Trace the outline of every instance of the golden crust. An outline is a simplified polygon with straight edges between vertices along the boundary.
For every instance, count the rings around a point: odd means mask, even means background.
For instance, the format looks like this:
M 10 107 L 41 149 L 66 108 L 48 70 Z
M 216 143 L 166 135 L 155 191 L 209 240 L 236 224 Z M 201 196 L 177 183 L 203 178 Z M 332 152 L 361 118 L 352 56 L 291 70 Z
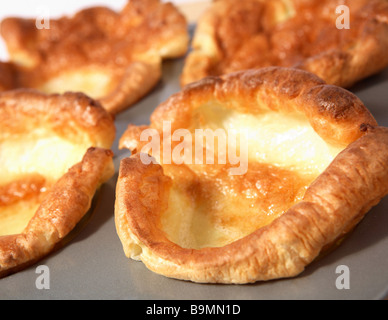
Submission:
M 100 101 L 109 112 L 116 113 L 126 109 L 150 91 L 161 78 L 161 59 L 180 57 L 186 53 L 188 46 L 188 37 L 187 24 L 183 15 L 170 3 L 162 3 L 158 0 L 130 1 L 119 13 L 104 7 L 94 7 L 82 10 L 71 17 L 64 17 L 55 20 L 50 19 L 50 29 L 37 29 L 35 19 L 8 18 L 2 21 L 2 35 L 5 41 L 13 64 L 13 72 L 8 72 L 8 78 L 0 79 L 0 89 L 25 87 L 38 89 L 50 93 L 60 93 L 64 91 L 81 91 Z M 0 65 L 1 69 L 10 68 L 6 65 Z
M 142 260 L 149 269 L 165 276 L 199 282 L 242 283 L 296 276 L 328 246 L 348 232 L 362 219 L 366 212 L 388 193 L 388 171 L 385 164 L 388 160 L 388 129 L 379 126 L 357 97 L 346 90 L 326 84 L 312 74 L 300 70 L 275 68 L 241 72 L 219 78 L 207 78 L 185 88 L 157 108 L 151 118 L 150 127 L 130 126 L 119 142 L 121 147 L 129 147 L 134 155 L 121 161 L 116 193 L 115 216 L 116 228 L 126 255 L 134 259 Z M 328 165 L 308 183 L 300 198 L 295 201 L 288 201 L 289 207 L 264 225 L 230 242 L 216 246 L 202 246 L 182 245 L 170 231 L 166 223 L 177 223 L 166 218 L 166 212 L 177 207 L 176 201 L 181 201 L 177 194 L 188 200 L 183 205 L 184 215 L 190 216 L 193 207 L 201 208 L 208 201 L 228 199 L 237 193 L 237 204 L 232 208 L 236 219 L 233 224 L 244 226 L 240 220 L 249 220 L 247 224 L 254 224 L 249 206 L 253 188 L 246 187 L 252 179 L 257 183 L 269 178 L 255 174 L 257 166 L 267 165 L 250 159 L 248 172 L 241 177 L 232 178 L 219 174 L 223 171 L 215 165 L 204 166 L 201 171 L 188 164 L 144 163 L 141 157 L 144 144 L 140 139 L 140 133 L 147 128 L 152 128 L 161 134 L 163 120 L 172 119 L 171 128 L 190 128 L 195 120 L 195 111 L 202 105 L 209 107 L 208 101 L 222 105 L 224 114 L 230 109 L 243 111 L 258 118 L 266 114 L 273 116 L 272 110 L 286 118 L 290 116 L 290 109 L 296 109 L 304 115 L 319 136 L 329 145 L 341 146 L 340 151 Z M 213 198 L 214 191 L 221 186 L 226 186 L 220 191 L 228 192 L 226 198 Z M 269 199 L 276 205 L 276 193 L 267 192 L 263 199 Z M 318 123 L 323 123 L 331 130 L 339 132 L 333 138 Z M 174 229 L 184 233 L 192 232 L 183 224 Z M 225 202 L 220 218 L 228 213 L 230 202 Z M 260 201 L 254 203 L 257 212 L 261 211 Z M 201 220 L 200 229 L 206 229 L 205 220 Z M 281 186 L 281 182 L 274 180 L 270 183 Z M 215 211 L 209 210 L 204 215 L 212 215 Z M 276 146 L 270 145 L 270 150 L 276 152 Z M 204 111 L 202 119 L 209 115 Z M 206 231 L 216 233 L 215 228 Z
M 246 1 L 220 0 L 215 2 L 199 20 L 192 44 L 193 50 L 187 57 L 181 79 L 182 86 L 210 75 L 219 75 L 246 69 L 271 66 L 294 67 L 313 72 L 328 83 L 344 87 L 349 87 L 360 80 L 374 74 L 388 66 L 388 58 L 386 54 L 388 47 L 388 2 L 384 0 L 373 0 L 341 1 L 337 0 L 313 1 L 278 1 L 244 0 Z M 341 5 L 346 5 L 350 12 L 350 29 L 336 29 L 336 21 L 340 15 L 335 9 Z
M 58 136 L 71 140 L 75 143 L 81 143 L 79 140 L 83 136 L 89 146 L 105 148 L 110 148 L 115 138 L 116 130 L 114 123 L 114 117 L 105 111 L 100 103 L 81 93 L 67 92 L 63 94 L 54 94 L 48 95 L 32 89 L 18 89 L 0 93 L 0 124 L 1 128 L 0 137 L 6 138 L 6 135 L 14 135 L 27 134 L 37 127 L 46 129 L 52 131 Z
M 71 93 L 48 95 L 32 90 L 20 90 L 0 92 L 0 165 L 2 172 L 0 180 L 0 277 L 13 273 L 40 259 L 51 251 L 74 227 L 87 212 L 93 197 L 98 187 L 112 176 L 114 171 L 112 158 L 113 154 L 110 149 L 115 137 L 115 127 L 113 117 L 98 103 L 81 93 Z

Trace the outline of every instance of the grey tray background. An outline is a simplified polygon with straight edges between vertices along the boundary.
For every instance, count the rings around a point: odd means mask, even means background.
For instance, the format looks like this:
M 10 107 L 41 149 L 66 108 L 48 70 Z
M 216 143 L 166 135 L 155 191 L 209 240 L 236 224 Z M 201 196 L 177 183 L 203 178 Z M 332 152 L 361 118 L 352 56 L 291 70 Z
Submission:
M 240 299 L 245 300 L 260 299 L 384 299 L 388 294 L 388 197 L 382 200 L 379 205 L 372 209 L 341 246 L 330 254 L 308 266 L 304 272 L 295 278 L 277 280 L 246 285 L 229 285 L 199 284 L 167 278 L 151 272 L 141 263 L 126 258 L 115 229 L 114 216 L 115 187 L 120 159 L 129 155 L 129 151 L 118 151 L 118 140 L 129 124 L 148 124 L 150 115 L 157 105 L 179 90 L 179 78 L 183 65 L 183 59 L 163 62 L 163 78 L 154 90 L 130 109 L 116 116 L 117 138 L 113 148 L 115 156 L 116 175 L 102 187 L 96 208 L 90 220 L 70 243 L 29 268 L 0 280 L 0 300 L 15 299 L 105 299 L 163 299 L 220 300 Z M 381 125 L 388 126 L 388 68 L 382 72 L 359 83 L 351 89 L 366 105 Z M 36 289 L 35 282 L 39 274 L 35 273 L 36 267 L 41 264 L 48 266 L 50 271 L 50 289 Z M 335 280 L 340 275 L 335 272 L 338 265 L 347 265 L 350 271 L 350 289 L 338 290 L 335 285 Z

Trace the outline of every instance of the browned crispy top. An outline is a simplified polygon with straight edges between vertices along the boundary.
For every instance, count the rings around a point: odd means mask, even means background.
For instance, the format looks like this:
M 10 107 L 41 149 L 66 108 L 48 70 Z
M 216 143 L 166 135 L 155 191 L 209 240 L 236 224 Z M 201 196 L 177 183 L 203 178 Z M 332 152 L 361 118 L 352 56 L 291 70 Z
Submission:
M 11 63 L 0 63 L 0 91 L 18 88 L 34 88 L 49 93 L 61 93 L 65 91 L 81 91 L 100 101 L 108 111 L 115 113 L 130 106 L 151 89 L 160 78 L 161 59 L 180 57 L 186 53 L 189 39 L 186 18 L 170 3 L 164 3 L 159 0 L 133 0 L 128 2 L 121 11 L 114 11 L 106 7 L 92 7 L 77 12 L 74 16 L 51 19 L 49 29 L 37 29 L 35 19 L 9 18 L 2 21 L 1 34 L 7 46 Z M 102 86 L 101 90 L 94 88 L 98 85 Z M 70 79 L 65 77 L 71 75 Z
M 244 0 L 236 6 L 235 1 L 225 1 L 229 2 L 223 13 L 223 17 L 218 22 L 216 30 L 216 37 L 224 59 L 217 65 L 212 68 L 211 74 L 217 74 L 255 67 L 275 65 L 280 66 L 292 66 L 306 58 L 316 55 L 321 52 L 333 49 L 350 47 L 355 43 L 372 16 L 377 19 L 387 19 L 388 7 L 386 1 L 359 0 L 355 1 L 322 0 L 316 1 L 292 1 L 295 14 L 283 12 L 285 21 L 279 23 L 275 22 L 274 12 L 277 8 L 273 1 L 264 2 L 260 1 L 248 1 Z M 351 28 L 338 32 L 336 21 L 339 15 L 334 12 L 339 3 L 345 3 L 350 6 L 351 18 Z M 287 14 L 293 15 L 288 19 Z
M 106 7 L 92 7 L 78 12 L 72 17 L 65 17 L 50 20 L 50 29 L 44 29 L 38 30 L 35 25 L 35 19 L 23 20 L 19 18 L 7 18 L 2 23 L 2 34 L 11 52 L 18 46 L 28 50 L 29 55 L 35 56 L 39 64 L 45 62 L 45 70 L 47 66 L 59 71 L 63 65 L 67 67 L 69 62 L 81 65 L 85 62 L 89 62 L 126 66 L 140 54 L 146 54 L 149 50 L 157 51 L 162 46 L 177 32 L 185 31 L 186 22 L 183 16 L 170 4 L 161 5 L 159 0 L 152 0 L 142 1 L 130 1 L 119 13 Z M 54 71 L 47 69 L 47 73 Z
M 356 59 L 361 64 L 367 64 L 354 56 L 360 46 L 363 60 L 373 59 L 375 64 L 385 61 L 379 68 L 388 64 L 382 52 L 386 50 L 386 42 L 378 40 L 380 35 L 388 35 L 388 0 L 364 0 L 346 1 L 334 0 L 291 1 L 276 0 L 272 1 L 252 0 L 235 1 L 231 0 L 219 0 L 214 3 L 212 8 L 205 14 L 199 22 L 198 40 L 194 39 L 194 48 L 207 54 L 212 51 L 214 56 L 209 56 L 210 62 L 203 62 L 206 66 L 206 71 L 199 75 L 218 75 L 246 69 L 270 66 L 300 67 L 313 72 L 320 66 L 304 66 L 305 60 L 314 57 L 321 57 L 325 52 L 328 56 L 320 68 L 337 68 L 335 73 L 350 73 L 341 65 L 355 63 L 352 59 Z M 336 12 L 336 8 L 340 5 L 348 5 L 350 16 L 350 29 L 337 29 L 337 19 L 342 22 L 340 15 L 343 11 Z M 325 72 L 318 70 L 317 74 L 323 78 L 326 82 L 345 86 L 355 81 L 356 75 L 350 74 L 351 81 L 346 80 L 330 79 L 334 76 L 324 78 Z M 212 39 L 215 49 L 206 48 L 207 44 L 204 40 L 204 34 Z M 192 70 L 186 72 L 188 80 L 199 80 L 190 78 L 189 73 L 200 73 L 194 70 L 194 64 L 200 65 L 199 60 L 192 64 Z M 369 36 L 377 41 L 373 46 L 368 41 Z M 381 58 L 371 57 L 380 49 Z M 183 80 L 183 84 L 190 82 Z
M 5 140 L 6 135 L 10 133 L 17 135 L 23 133 L 31 133 L 34 128 L 48 128 L 60 136 L 70 139 L 74 138 L 79 144 L 81 133 L 85 133 L 88 138 L 95 142 L 96 146 L 106 147 L 110 147 L 115 136 L 116 132 L 114 124 L 114 117 L 104 110 L 101 104 L 81 93 L 75 93 L 69 92 L 62 95 L 57 94 L 47 95 L 32 89 L 18 89 L 0 93 L 0 123 L 2 130 L 1 138 Z

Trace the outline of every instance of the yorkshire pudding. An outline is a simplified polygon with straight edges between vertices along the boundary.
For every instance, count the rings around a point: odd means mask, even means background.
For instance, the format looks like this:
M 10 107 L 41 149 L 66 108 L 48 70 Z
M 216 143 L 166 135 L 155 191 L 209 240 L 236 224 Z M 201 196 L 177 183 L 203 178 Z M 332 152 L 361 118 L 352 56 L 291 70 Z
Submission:
M 117 186 L 115 213 L 116 228 L 126 256 L 143 262 L 150 269 L 165 276 L 197 282 L 242 283 L 296 276 L 325 249 L 349 232 L 363 217 L 369 209 L 388 193 L 388 128 L 378 126 L 374 118 L 358 98 L 343 88 L 327 84 L 316 76 L 303 70 L 274 67 L 240 72 L 218 77 L 209 77 L 187 86 L 155 109 L 149 126 L 129 126 L 120 140 L 120 148 L 130 148 L 132 155 L 121 161 Z M 200 129 L 207 131 L 207 135 L 198 135 Z M 219 161 L 226 152 L 228 161 Z
M 241 70 L 271 66 L 296 67 L 315 73 L 329 84 L 348 87 L 360 80 L 374 74 L 388 66 L 388 1 L 384 0 L 274 0 L 270 1 L 260 0 L 219 0 L 214 2 L 200 19 L 197 25 L 192 45 L 193 49 L 187 57 L 181 79 L 183 85 L 193 82 L 207 76 L 215 76 Z
M 9 52 L 11 64 L 3 64 L 0 69 L 6 69 L 9 79 L 5 79 L 0 87 L 18 88 L 22 87 L 38 89 L 46 93 L 62 93 L 68 91 L 83 92 L 91 97 L 100 101 L 109 112 L 116 113 L 125 109 L 149 92 L 161 78 L 161 59 L 180 57 L 186 53 L 189 39 L 185 17 L 170 3 L 162 3 L 158 0 L 131 0 L 119 13 L 105 7 L 94 7 L 82 10 L 72 17 L 65 17 L 49 20 L 49 29 L 37 29 L 35 19 L 8 18 L 2 21 L 1 33 Z
M 115 135 L 115 129 L 112 116 L 100 105 L 83 94 L 67 93 L 60 95 L 47 95 L 31 90 L 17 90 L 0 93 L 0 166 L 1 170 L 0 185 L 0 277 L 13 273 L 33 263 L 52 251 L 54 247 L 72 231 L 75 226 L 88 211 L 93 197 L 98 187 L 113 175 L 113 165 L 111 148 Z

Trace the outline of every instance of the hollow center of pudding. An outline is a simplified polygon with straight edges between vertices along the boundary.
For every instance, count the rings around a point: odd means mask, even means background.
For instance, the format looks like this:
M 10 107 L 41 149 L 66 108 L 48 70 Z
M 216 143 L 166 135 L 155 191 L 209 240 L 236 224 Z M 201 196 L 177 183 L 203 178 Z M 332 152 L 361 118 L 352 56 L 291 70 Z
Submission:
M 24 175 L 25 176 L 19 180 L 12 181 L 7 184 L 0 186 L 0 236 L 20 233 L 26 226 L 28 222 L 32 217 L 38 208 L 46 193 L 49 187 L 45 178 L 37 174 Z
M 55 134 L 42 129 L 37 129 L 33 131 L 17 135 L 8 135 L 4 133 L 0 138 L 0 166 L 1 170 L 0 183 L 0 236 L 21 233 L 35 213 L 48 190 L 71 166 L 81 160 L 86 150 L 85 144 L 80 141 L 79 145 Z
M 181 246 L 187 248 L 220 247 L 237 240 L 270 223 L 285 212 L 292 206 L 303 199 L 304 193 L 315 178 L 322 173 L 334 158 L 343 149 L 328 144 L 315 132 L 304 115 L 295 113 L 288 114 L 268 111 L 257 114 L 248 114 L 226 109 L 216 104 L 209 104 L 197 109 L 190 132 L 194 133 L 196 129 L 209 129 L 213 131 L 220 129 L 226 133 L 226 137 L 233 136 L 226 147 L 236 147 L 234 163 L 228 161 L 228 150 L 220 150 L 221 143 L 203 143 L 205 156 L 208 147 L 217 148 L 215 157 L 227 152 L 226 163 L 215 160 L 213 164 L 202 164 L 186 161 L 184 165 L 164 165 L 165 174 L 170 176 L 173 182 L 169 196 L 168 208 L 162 213 L 161 220 L 162 227 L 169 239 Z M 240 170 L 230 171 L 234 168 L 240 168 Z M 231 145 L 233 138 L 236 143 Z

